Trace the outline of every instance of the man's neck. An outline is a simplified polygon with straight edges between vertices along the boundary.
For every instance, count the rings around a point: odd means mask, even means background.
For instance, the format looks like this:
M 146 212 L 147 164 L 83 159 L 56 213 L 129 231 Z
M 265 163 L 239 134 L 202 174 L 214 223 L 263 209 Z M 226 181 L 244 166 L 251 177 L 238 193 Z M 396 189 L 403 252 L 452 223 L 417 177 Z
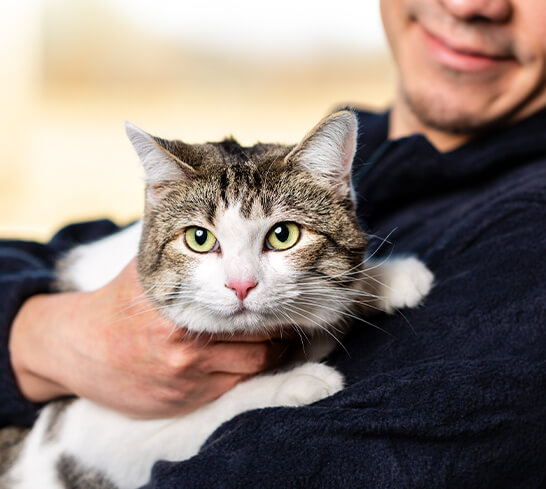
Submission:
M 399 95 L 393 104 L 390 116 L 389 129 L 389 139 L 396 139 L 409 136 L 416 134 L 423 134 L 439 151 L 444 152 L 452 150 L 460 146 L 470 139 L 469 135 L 448 133 L 426 125 L 415 116 L 401 95 Z

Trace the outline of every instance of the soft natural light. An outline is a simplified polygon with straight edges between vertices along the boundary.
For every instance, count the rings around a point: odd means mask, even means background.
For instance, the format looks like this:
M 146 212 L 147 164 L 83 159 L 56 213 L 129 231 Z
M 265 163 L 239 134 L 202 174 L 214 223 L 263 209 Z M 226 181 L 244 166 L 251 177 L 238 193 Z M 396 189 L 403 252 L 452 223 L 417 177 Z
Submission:
M 126 118 L 155 134 L 195 142 L 217 140 L 231 134 L 244 144 L 254 144 L 257 140 L 294 143 L 325 114 L 343 104 L 382 110 L 389 105 L 397 85 L 381 27 L 378 0 L 278 0 L 274 2 L 235 0 L 0 0 L 0 133 L 3 139 L 0 148 L 0 236 L 45 240 L 66 223 L 108 216 L 120 223 L 131 221 L 141 212 L 143 195 L 140 168 L 122 127 Z
M 274 2 L 261 2 L 245 0 L 203 0 L 199 2 L 187 2 L 176 0 L 115 0 L 107 3 L 140 24 L 161 34 L 221 51 L 231 51 L 235 50 L 255 56 L 262 54 L 288 56 L 314 53 L 317 49 L 324 48 L 331 50 L 340 48 L 352 51 L 376 51 L 385 49 L 385 42 L 381 26 L 378 0 L 338 0 L 334 1 L 290 0 L 278 0 Z

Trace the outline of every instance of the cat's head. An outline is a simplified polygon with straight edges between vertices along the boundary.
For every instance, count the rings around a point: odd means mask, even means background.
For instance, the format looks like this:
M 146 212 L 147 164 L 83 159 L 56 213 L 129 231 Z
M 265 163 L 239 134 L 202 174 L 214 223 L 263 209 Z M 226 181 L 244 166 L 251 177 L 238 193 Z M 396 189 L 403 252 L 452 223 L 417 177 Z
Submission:
M 146 208 L 138 261 L 140 278 L 148 294 L 167 317 L 195 332 L 263 332 L 284 325 L 296 324 L 307 329 L 334 327 L 351 307 L 355 297 L 345 292 L 355 286 L 354 274 L 358 271 L 365 251 L 366 239 L 357 222 L 351 193 L 350 176 L 357 138 L 357 120 L 353 113 L 345 110 L 337 112 L 324 119 L 296 146 L 261 144 L 243 148 L 234 140 L 194 145 L 154 137 L 128 123 L 125 129 L 146 171 Z

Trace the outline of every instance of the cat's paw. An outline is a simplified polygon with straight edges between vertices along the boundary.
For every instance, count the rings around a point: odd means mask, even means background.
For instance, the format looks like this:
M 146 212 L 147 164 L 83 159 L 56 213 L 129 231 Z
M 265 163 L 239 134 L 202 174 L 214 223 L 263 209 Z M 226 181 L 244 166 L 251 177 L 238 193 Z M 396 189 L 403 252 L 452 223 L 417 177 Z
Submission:
M 392 312 L 397 309 L 417 306 L 432 288 L 434 277 L 431 271 L 427 268 L 425 264 L 415 258 L 411 257 L 410 258 L 396 259 L 386 264 L 385 271 L 383 278 L 385 285 L 383 292 L 383 307 L 386 312 Z
M 324 364 L 308 362 L 280 375 L 286 376 L 276 394 L 276 403 L 287 406 L 301 406 L 309 404 L 332 395 L 339 391 L 343 388 L 344 382 L 343 376 L 335 369 Z

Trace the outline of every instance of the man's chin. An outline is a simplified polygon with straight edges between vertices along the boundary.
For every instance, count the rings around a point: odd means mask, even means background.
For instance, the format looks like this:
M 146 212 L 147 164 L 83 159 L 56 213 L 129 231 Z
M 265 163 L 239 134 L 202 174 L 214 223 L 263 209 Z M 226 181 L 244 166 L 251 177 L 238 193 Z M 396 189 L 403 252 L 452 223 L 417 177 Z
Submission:
M 485 130 L 492 125 L 499 122 L 498 117 L 490 120 L 477 110 L 472 112 L 468 110 L 471 107 L 464 107 L 463 104 L 456 106 L 452 103 L 448 103 L 433 97 L 421 97 L 410 94 L 404 94 L 405 101 L 410 110 L 420 123 L 429 128 L 434 130 L 456 135 L 473 135 Z

